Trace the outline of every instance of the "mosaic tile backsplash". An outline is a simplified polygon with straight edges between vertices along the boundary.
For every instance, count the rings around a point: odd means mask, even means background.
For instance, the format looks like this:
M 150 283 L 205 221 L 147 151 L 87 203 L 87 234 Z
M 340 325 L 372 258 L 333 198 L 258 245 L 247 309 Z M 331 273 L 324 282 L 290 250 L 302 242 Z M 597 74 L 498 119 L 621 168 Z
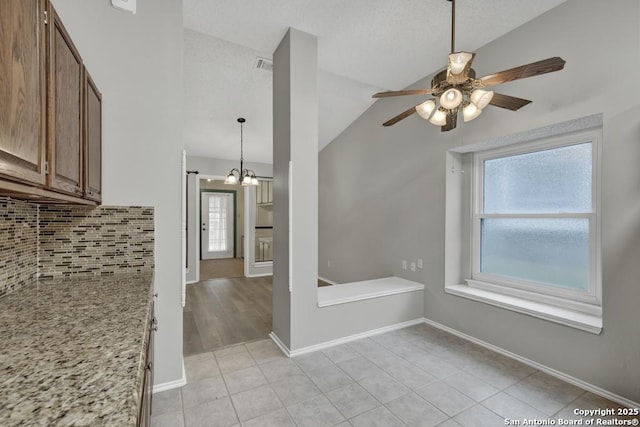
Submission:
M 27 284 L 35 279 L 37 274 L 37 223 L 38 207 L 31 204 L 0 198 L 0 297 Z
M 117 275 L 152 271 L 154 267 L 154 210 L 150 207 L 121 207 L 105 206 L 97 207 L 37 205 L 0 197 L 0 297 L 31 282 L 36 278 L 63 277 L 82 275 Z
M 71 276 L 80 274 L 87 275 L 111 275 L 143 272 L 152 270 L 154 266 L 154 210 L 149 207 L 115 207 L 103 206 L 95 208 L 89 208 L 69 206 L 52 206 L 42 205 L 39 210 L 38 276 L 42 278 Z

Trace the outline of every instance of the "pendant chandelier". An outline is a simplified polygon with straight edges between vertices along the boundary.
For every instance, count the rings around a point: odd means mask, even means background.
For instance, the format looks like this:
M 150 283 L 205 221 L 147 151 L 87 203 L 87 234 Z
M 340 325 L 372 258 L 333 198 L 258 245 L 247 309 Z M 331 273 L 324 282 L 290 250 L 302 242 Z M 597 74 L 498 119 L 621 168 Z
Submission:
M 258 186 L 259 184 L 258 180 L 255 174 L 252 170 L 244 168 L 243 163 L 243 124 L 247 121 L 242 117 L 237 119 L 237 122 L 240 123 L 240 145 L 241 149 L 240 154 L 240 168 L 235 168 L 231 169 L 224 182 L 226 184 L 234 185 L 239 183 L 243 186 Z

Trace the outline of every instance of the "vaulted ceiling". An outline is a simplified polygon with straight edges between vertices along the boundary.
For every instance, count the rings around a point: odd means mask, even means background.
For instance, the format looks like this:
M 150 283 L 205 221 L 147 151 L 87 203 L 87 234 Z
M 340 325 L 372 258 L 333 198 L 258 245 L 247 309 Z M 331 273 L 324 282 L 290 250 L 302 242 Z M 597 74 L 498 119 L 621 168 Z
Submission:
M 450 49 L 451 2 L 444 0 L 184 0 L 185 49 L 184 54 L 185 77 L 184 120 L 185 147 L 189 155 L 238 160 L 240 132 L 236 119 L 241 116 L 247 119 L 244 129 L 245 160 L 268 163 L 272 162 L 272 73 L 255 67 L 258 58 L 270 58 L 289 27 L 316 35 L 318 39 L 319 91 L 319 150 L 327 145 L 366 110 L 372 103 L 371 94 L 381 90 L 399 90 L 443 68 Z M 456 50 L 473 51 L 567 0 L 456 0 Z M 479 59 L 473 64 L 479 75 L 497 71 Z

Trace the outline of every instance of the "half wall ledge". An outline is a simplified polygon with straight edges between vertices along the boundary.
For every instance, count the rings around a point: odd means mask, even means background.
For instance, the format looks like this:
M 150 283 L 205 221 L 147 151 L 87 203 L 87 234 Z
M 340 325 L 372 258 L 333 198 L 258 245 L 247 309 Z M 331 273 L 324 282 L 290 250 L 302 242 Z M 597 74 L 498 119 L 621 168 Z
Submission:
M 418 283 L 394 276 L 382 278 L 322 287 L 318 288 L 318 307 L 324 307 L 342 304 L 410 292 L 420 291 L 424 291 L 424 284 Z

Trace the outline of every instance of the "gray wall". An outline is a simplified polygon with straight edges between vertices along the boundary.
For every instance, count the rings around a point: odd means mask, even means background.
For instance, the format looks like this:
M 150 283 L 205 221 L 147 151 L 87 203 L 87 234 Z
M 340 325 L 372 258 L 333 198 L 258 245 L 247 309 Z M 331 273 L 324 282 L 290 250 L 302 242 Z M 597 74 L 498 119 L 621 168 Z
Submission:
M 311 346 L 397 324 L 423 318 L 424 300 L 416 297 L 414 292 L 319 308 L 317 280 L 318 274 L 318 176 L 317 55 L 317 37 L 291 28 L 274 54 L 274 265 L 273 296 L 274 302 L 273 331 L 293 353 L 308 350 Z M 288 184 L 289 173 L 292 173 L 292 186 Z M 289 159 L 293 167 L 289 172 Z M 289 279 L 292 289 L 289 293 Z
M 640 169 L 636 166 L 640 155 L 640 90 L 636 80 L 640 62 L 640 4 L 635 0 L 571 0 L 477 51 L 474 67 L 480 76 L 552 56 L 562 56 L 567 62 L 564 71 L 498 86 L 500 92 L 533 100 L 532 105 L 517 113 L 490 107 L 474 122 L 460 124 L 457 130 L 445 134 L 416 115 L 386 129 L 380 123 L 420 101 L 418 97 L 380 100 L 320 153 L 319 224 L 319 262 L 321 275 L 340 282 L 384 276 L 392 274 L 425 283 L 425 317 L 637 402 L 640 398 L 640 311 L 637 306 L 640 301 Z M 603 300 L 604 330 L 596 335 L 444 293 L 444 224 L 445 150 L 492 137 L 509 134 L 600 112 L 604 114 L 602 197 Z M 414 273 L 401 270 L 400 259 L 425 259 L 425 268 Z M 411 87 L 429 87 L 430 76 Z
M 273 54 L 274 69 L 273 74 L 273 173 L 274 180 L 273 263 L 272 295 L 273 305 L 272 331 L 287 347 L 291 347 L 291 294 L 289 290 L 289 198 L 289 170 L 291 129 L 290 125 L 291 109 L 291 89 L 290 85 L 291 71 L 290 33 L 289 31 Z
M 199 208 L 199 197 L 196 193 L 196 180 L 203 176 L 207 176 L 225 177 L 231 169 L 239 167 L 239 160 L 230 160 L 210 158 L 194 156 L 187 156 L 186 163 L 186 169 L 192 171 L 198 171 L 199 175 L 190 174 L 188 180 L 188 215 L 187 219 L 188 233 L 187 264 L 189 268 L 186 277 L 187 282 L 193 282 L 197 280 L 196 275 L 196 263 L 198 259 L 197 252 L 197 247 L 199 243 L 197 220 L 197 211 Z M 272 165 L 260 163 L 245 162 L 245 167 L 251 169 L 259 176 L 271 177 L 273 173 Z M 237 225 L 241 231 L 243 227 L 242 222 L 238 222 Z M 238 191 L 239 198 L 242 191 Z
M 132 205 L 153 206 L 155 210 L 155 240 L 156 290 L 159 295 L 156 301 L 156 314 L 160 324 L 155 343 L 155 384 L 181 380 L 182 375 L 181 238 L 181 207 L 182 95 L 183 78 L 182 65 L 182 0 L 138 0 L 137 15 L 115 10 L 107 0 L 53 0 L 54 5 L 103 95 L 103 204 L 108 205 Z

